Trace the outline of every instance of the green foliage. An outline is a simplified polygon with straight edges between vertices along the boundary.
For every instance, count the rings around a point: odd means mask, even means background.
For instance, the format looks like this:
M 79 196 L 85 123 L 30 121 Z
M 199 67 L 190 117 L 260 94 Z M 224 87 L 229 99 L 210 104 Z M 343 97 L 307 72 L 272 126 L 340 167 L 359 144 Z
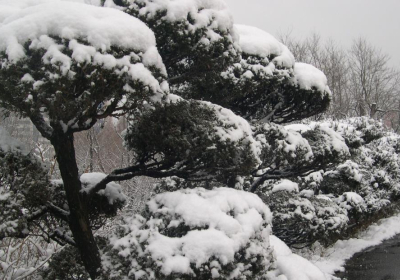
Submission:
M 0 58 L 3 62 L 0 71 L 0 106 L 30 118 L 41 131 L 41 114 L 46 113 L 48 118 L 52 120 L 51 125 L 61 129 L 60 124 L 75 124 L 77 131 L 90 128 L 103 113 L 105 117 L 116 109 L 123 96 L 127 96 L 126 108 L 135 108 L 139 106 L 154 94 L 151 89 L 138 80 L 132 80 L 127 71 L 123 71 L 123 66 L 119 69 L 111 68 L 104 64 L 84 63 L 71 60 L 70 69 L 66 70 L 60 62 L 54 63 L 45 62 L 46 50 L 41 48 L 31 48 L 32 42 L 28 41 L 23 45 L 27 56 L 15 63 L 6 60 L 6 53 L 0 53 Z M 66 57 L 72 57 L 72 51 L 68 46 L 72 41 L 56 37 L 51 37 L 59 45 L 61 50 Z M 108 53 L 119 58 L 136 51 L 134 50 L 111 47 Z M 158 69 L 153 68 L 155 76 L 162 77 Z M 131 57 L 131 63 L 139 62 L 141 58 L 137 56 L 136 61 Z M 81 40 L 82 45 L 88 44 Z
M 1 218 L 0 227 L 0 239 L 8 236 L 23 237 L 28 235 L 30 231 L 29 218 L 39 212 L 47 202 L 52 190 L 48 188 L 50 183 L 48 178 L 46 169 L 34 158 L 28 154 L 24 154 L 19 151 L 4 151 L 0 149 L 0 214 Z
M 67 246 L 57 253 L 53 255 L 47 267 L 40 271 L 40 275 L 43 280 L 89 280 L 90 278 L 84 267 L 82 261 L 81 263 L 79 253 L 76 248 L 71 246 Z
M 147 24 L 156 36 L 158 50 L 167 69 L 169 77 L 168 81 L 171 87 L 171 92 L 188 99 L 192 98 L 210 101 L 212 102 L 217 99 L 222 97 L 219 93 L 223 88 L 221 73 L 234 63 L 239 61 L 239 51 L 231 25 L 229 28 L 220 28 L 218 21 L 218 10 L 204 6 L 198 6 L 199 10 L 194 13 L 188 12 L 185 17 L 170 19 L 167 8 L 169 4 L 159 6 L 151 1 L 145 0 L 130 1 L 126 12 L 138 18 Z M 199 16 L 203 9 L 208 11 L 210 15 L 203 14 L 200 19 Z M 207 24 L 204 24 L 204 16 L 209 17 Z M 200 1 L 197 5 L 202 5 Z M 215 5 L 210 2 L 210 6 Z
M 283 191 L 279 191 L 268 195 L 261 195 L 262 199 L 270 208 L 274 214 L 273 219 L 273 226 L 274 234 L 282 240 L 289 246 L 295 247 L 300 246 L 308 246 L 317 241 L 325 244 L 329 244 L 335 236 L 339 236 L 343 235 L 347 228 L 348 217 L 346 209 L 341 208 L 333 201 L 326 197 L 321 197 L 303 198 L 296 194 Z
M 216 1 L 215 7 L 199 6 L 197 12 L 189 11 L 185 17 L 174 18 L 168 11 L 168 7 L 172 2 L 167 2 L 162 5 L 146 0 L 130 1 L 126 12 L 138 18 L 147 24 L 155 34 L 159 52 L 167 69 L 171 92 L 187 99 L 206 100 L 230 109 L 248 120 L 258 120 L 262 119 L 278 123 L 285 123 L 303 119 L 323 112 L 328 108 L 330 101 L 330 95 L 315 88 L 309 89 L 303 89 L 293 83 L 293 66 L 287 67 L 274 62 L 275 54 L 262 57 L 245 53 L 239 46 L 239 39 L 232 22 L 221 28 L 219 11 L 216 7 L 221 4 Z M 276 64 L 273 71 L 269 73 L 262 70 L 270 64 Z M 209 16 L 207 24 L 203 23 L 205 15 Z M 198 5 L 207 5 L 199 1 Z M 208 12 L 202 14 L 203 9 Z
M 287 123 L 304 119 L 323 112 L 327 109 L 330 103 L 330 96 L 325 92 L 321 93 L 316 88 L 308 89 L 303 89 L 293 83 L 292 80 L 294 76 L 293 69 L 276 65 L 276 69 L 271 73 L 267 73 L 261 69 L 273 63 L 274 56 L 260 57 L 243 53 L 241 63 L 236 63 L 230 66 L 222 75 L 222 85 L 219 90 L 220 94 L 211 99 L 211 101 L 231 109 L 238 114 L 252 120 L 262 120 L 277 123 Z
M 250 135 L 245 134 L 238 139 L 229 138 L 229 132 L 238 128 L 236 123 L 227 123 L 219 117 L 218 110 L 222 110 L 205 103 L 194 101 L 178 101 L 180 102 L 156 106 L 154 110 L 150 110 L 144 113 L 129 127 L 125 137 L 126 145 L 135 152 L 137 163 L 156 165 L 163 169 L 172 169 L 179 175 L 187 179 L 193 178 L 216 179 L 226 183 L 234 176 L 248 173 L 255 168 L 257 161 L 249 141 Z

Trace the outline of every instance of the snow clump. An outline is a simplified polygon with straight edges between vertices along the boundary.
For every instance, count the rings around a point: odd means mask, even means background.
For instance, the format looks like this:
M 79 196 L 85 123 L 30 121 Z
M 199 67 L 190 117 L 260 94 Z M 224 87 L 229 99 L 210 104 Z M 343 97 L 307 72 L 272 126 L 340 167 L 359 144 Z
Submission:
M 111 182 L 107 184 L 105 189 L 98 191 L 98 195 L 103 196 L 107 198 L 109 204 L 120 203 L 124 203 L 126 200 L 126 196 L 123 194 L 122 187 L 118 184 L 114 182 Z M 81 175 L 80 180 L 82 184 L 82 192 L 89 192 L 93 188 L 102 180 L 108 175 L 98 172 L 94 172 L 92 173 L 85 173 Z
M 287 47 L 281 43 L 274 37 L 265 31 L 255 27 L 243 25 L 234 25 L 237 30 L 240 37 L 239 44 L 243 52 L 250 55 L 261 57 L 274 57 L 271 62 L 272 64 L 267 66 L 274 70 L 276 66 L 287 68 L 293 68 L 295 61 L 293 54 L 289 51 Z

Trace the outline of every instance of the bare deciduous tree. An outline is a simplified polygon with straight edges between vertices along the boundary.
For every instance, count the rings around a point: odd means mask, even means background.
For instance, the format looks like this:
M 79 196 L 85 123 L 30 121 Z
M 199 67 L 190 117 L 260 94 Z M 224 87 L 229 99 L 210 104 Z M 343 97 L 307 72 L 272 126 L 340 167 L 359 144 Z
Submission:
M 302 40 L 295 39 L 291 35 L 290 31 L 280 36 L 280 39 L 289 47 L 298 62 L 299 61 L 312 64 L 323 70 L 328 79 L 328 83 L 332 93 L 332 100 L 330 108 L 326 113 L 329 117 L 340 119 L 341 118 L 353 116 L 363 116 L 367 115 L 373 118 L 383 119 L 385 124 L 397 130 L 399 126 L 399 122 L 400 102 L 399 98 L 400 84 L 400 74 L 398 70 L 389 66 L 390 57 L 374 47 L 364 38 L 360 38 L 354 41 L 350 49 L 347 50 L 337 45 L 337 43 L 330 39 L 323 43 L 319 34 L 314 33 Z
M 350 70 L 350 85 L 349 89 L 354 101 L 354 110 L 358 116 L 368 115 L 374 118 L 382 118 L 390 112 L 394 112 L 398 110 L 399 76 L 399 72 L 388 66 L 390 57 L 371 45 L 363 37 L 355 40 L 349 52 Z

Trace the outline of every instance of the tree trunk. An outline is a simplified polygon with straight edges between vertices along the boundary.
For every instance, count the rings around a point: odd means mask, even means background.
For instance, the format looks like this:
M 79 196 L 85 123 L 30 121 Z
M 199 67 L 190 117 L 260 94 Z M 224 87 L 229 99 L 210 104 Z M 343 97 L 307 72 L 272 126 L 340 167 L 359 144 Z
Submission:
M 370 116 L 371 118 L 375 119 L 377 111 L 377 105 L 378 104 L 374 103 L 371 105 Z
M 54 146 L 61 175 L 63 181 L 70 213 L 69 224 L 71 231 L 85 267 L 92 279 L 95 279 L 98 274 L 98 270 L 101 265 L 100 255 L 90 225 L 87 207 L 83 196 L 80 192 L 81 188 L 81 183 L 79 179 L 78 167 L 76 162 L 73 138 L 73 134 L 66 134 L 62 132 L 54 133 L 51 141 L 52 145 Z

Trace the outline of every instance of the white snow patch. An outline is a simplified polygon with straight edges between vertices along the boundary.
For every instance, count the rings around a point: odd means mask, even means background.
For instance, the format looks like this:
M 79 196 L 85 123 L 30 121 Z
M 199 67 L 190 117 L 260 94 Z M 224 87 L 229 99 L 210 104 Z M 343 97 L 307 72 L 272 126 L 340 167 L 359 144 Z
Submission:
M 314 88 L 325 94 L 329 94 L 331 97 L 331 92 L 328 86 L 327 79 L 324 73 L 318 69 L 311 65 L 304 63 L 295 63 L 294 68 L 294 75 L 293 82 L 297 85 L 302 89 L 310 90 Z
M 114 202 L 119 201 L 125 201 L 127 197 L 123 194 L 122 187 L 118 184 L 114 182 L 111 182 L 107 184 L 105 189 L 99 191 L 98 194 L 106 196 L 110 204 L 114 204 Z M 107 176 L 106 174 L 98 172 L 94 172 L 92 173 L 85 173 L 81 175 L 80 180 L 82 183 L 82 191 L 87 192 L 88 192 Z
M 9 152 L 14 153 L 18 152 L 24 154 L 22 155 L 27 155 L 30 151 L 25 147 L 23 143 L 16 139 L 11 136 L 10 135 L 4 128 L 0 126 L 0 150 L 1 150 L 5 153 Z
M 286 128 L 284 129 L 295 131 L 301 133 L 306 132 L 310 130 L 311 130 L 310 126 L 303 124 L 292 124 L 284 126 Z
M 236 24 L 235 27 L 238 31 L 239 35 L 239 44 L 243 52 L 247 54 L 261 57 L 265 57 L 274 56 L 272 63 L 278 66 L 288 68 L 293 68 L 295 61 L 293 54 L 288 50 L 286 46 L 281 43 L 274 37 L 268 33 L 258 28 L 250 26 Z
M 269 279 L 276 280 L 327 280 L 332 279 L 330 275 L 324 273 L 316 266 L 309 261 L 299 255 L 293 254 L 289 247 L 282 241 L 274 235 L 270 235 L 270 242 L 271 246 L 274 250 L 275 255 L 276 259 L 276 263 L 277 269 L 268 273 Z
M 130 0 L 131 3 L 145 5 L 138 11 L 142 15 L 147 15 L 147 17 L 153 17 L 158 13 L 162 11 L 167 11 L 163 19 L 171 22 L 182 21 L 182 20 L 187 21 L 189 14 L 193 22 L 188 22 L 189 27 L 189 31 L 194 31 L 201 28 L 209 28 L 207 34 L 208 39 L 212 41 L 221 37 L 212 30 L 219 30 L 223 32 L 229 32 L 233 25 L 233 18 L 224 0 L 174 0 L 175 1 L 167 0 Z
M 272 192 L 283 191 L 299 193 L 299 188 L 297 183 L 291 181 L 286 179 L 284 179 L 280 181 L 280 182 L 273 186 L 272 191 Z

